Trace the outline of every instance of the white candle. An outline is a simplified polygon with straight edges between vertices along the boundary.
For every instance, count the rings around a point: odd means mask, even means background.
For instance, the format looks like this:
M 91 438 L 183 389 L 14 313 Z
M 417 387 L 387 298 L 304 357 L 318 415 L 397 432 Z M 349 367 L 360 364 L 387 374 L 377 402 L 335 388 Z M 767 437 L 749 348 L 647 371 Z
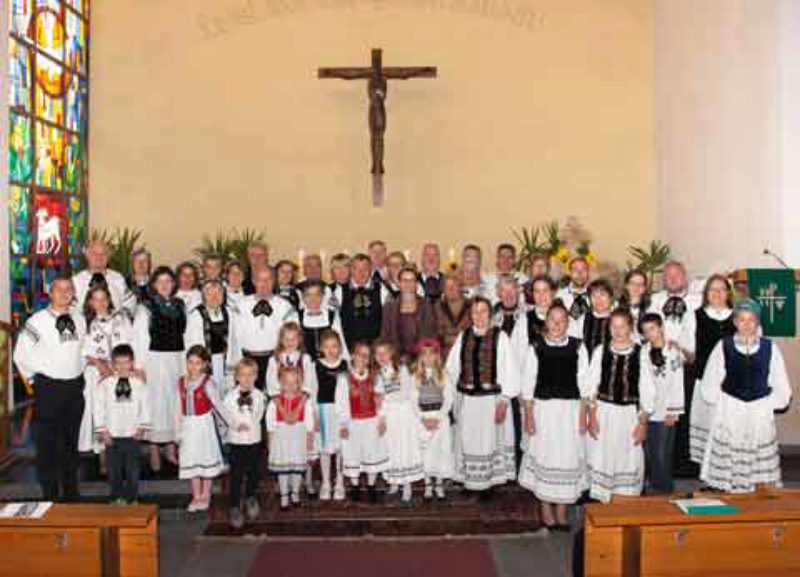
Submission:
M 452 264 L 456 262 L 455 251 L 455 249 L 452 245 L 448 250 L 448 264 Z
M 323 267 L 326 265 L 327 261 L 327 254 L 326 250 L 322 249 L 319 254 L 320 256 L 320 260 L 322 261 Z
M 411 261 L 411 254 L 410 250 L 406 249 L 403 252 L 405 258 L 408 263 L 412 262 Z
M 305 257 L 305 252 L 302 248 L 298 250 L 297 262 L 297 266 L 301 268 L 302 268 L 304 259 Z

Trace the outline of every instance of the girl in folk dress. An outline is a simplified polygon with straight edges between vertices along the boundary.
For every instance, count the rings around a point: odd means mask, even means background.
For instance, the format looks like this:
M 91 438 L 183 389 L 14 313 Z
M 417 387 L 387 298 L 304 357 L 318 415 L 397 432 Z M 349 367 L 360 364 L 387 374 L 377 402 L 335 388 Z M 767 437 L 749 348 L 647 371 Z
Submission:
M 389 495 L 396 495 L 402 485 L 402 502 L 409 505 L 412 495 L 412 483 L 423 479 L 423 462 L 418 440 L 417 420 L 411 398 L 412 385 L 406 365 L 398 366 L 396 359 L 397 350 L 390 342 L 380 342 L 375 345 L 376 387 L 383 390 L 384 396 L 380 413 L 386 424 L 386 442 L 389 460 L 388 466 L 383 474 L 390 486 Z
M 786 408 L 791 400 L 791 389 L 783 357 L 780 350 L 771 339 L 760 337 L 760 323 L 761 307 L 757 302 L 749 299 L 737 304 L 734 310 L 735 335 L 723 337 L 710 355 L 701 386 L 701 392 L 705 401 L 714 406 L 709 438 L 705 451 L 700 478 L 710 486 L 723 491 L 740 493 L 753 491 L 761 485 L 780 485 L 781 475 L 774 411 Z
M 177 383 L 184 370 L 184 333 L 186 325 L 185 307 L 183 301 L 173 296 L 176 285 L 174 272 L 169 267 L 159 267 L 154 271 L 151 281 L 150 298 L 138 306 L 133 325 L 135 358 L 137 369 L 143 370 L 149 393 L 152 427 L 145 438 L 150 442 L 150 466 L 153 471 L 161 470 L 160 444 L 166 444 L 166 459 L 176 465 L 174 416 L 177 405 Z
M 587 487 L 585 449 L 587 414 L 588 382 L 587 377 L 589 361 L 586 349 L 578 339 L 568 336 L 569 313 L 562 303 L 555 303 L 548 311 L 541 338 L 535 341 L 529 349 L 522 381 L 521 393 L 525 408 L 525 427 L 530 439 L 519 476 L 520 485 L 532 491 L 541 502 L 542 520 L 548 529 L 569 530 L 567 506 L 576 502 Z
M 281 326 L 278 336 L 278 344 L 267 365 L 266 384 L 266 393 L 269 398 L 274 398 L 280 394 L 279 370 L 283 368 L 294 367 L 300 369 L 301 379 L 301 388 L 304 393 L 313 397 L 317 392 L 316 375 L 311 357 L 305 351 L 303 333 L 299 324 L 293 320 Z
M 335 402 L 340 389 L 346 390 L 348 386 L 347 378 L 349 371 L 347 362 L 343 356 L 342 338 L 336 332 L 326 331 L 320 338 L 320 349 L 322 356 L 315 364 L 318 387 L 316 397 L 312 397 L 316 403 L 316 412 L 318 424 L 318 446 L 322 479 L 320 494 L 320 500 L 331 500 L 331 464 L 336 468 L 333 496 L 334 500 L 344 500 L 345 494 L 339 417 L 336 409 Z
M 186 355 L 186 374 L 179 379 L 178 386 L 179 400 L 176 412 L 176 423 L 177 439 L 180 449 L 180 461 L 179 478 L 191 480 L 192 500 L 188 508 L 188 512 L 208 510 L 210 502 L 212 481 L 225 470 L 222 454 L 221 445 L 213 415 L 214 410 L 221 411 L 221 406 L 215 382 L 208 371 L 212 356 L 203 346 L 195 345 L 189 349 Z
M 589 309 L 574 325 L 577 332 L 573 330 L 573 336 L 582 339 L 590 360 L 597 347 L 606 344 L 610 338 L 609 327 L 610 318 L 614 305 L 614 298 L 613 289 L 608 281 L 604 279 L 598 279 L 591 282 L 588 286 L 588 292 L 591 304 Z
M 178 287 L 175 296 L 183 301 L 186 309 L 187 313 L 191 311 L 202 302 L 202 296 L 199 287 L 199 272 L 196 266 L 190 262 L 182 262 L 176 269 L 175 273 Z
M 132 326 L 126 312 L 114 310 L 109 290 L 105 284 L 99 284 L 89 289 L 83 307 L 83 311 L 87 327 L 87 335 L 83 342 L 82 352 L 86 363 L 84 395 L 85 405 L 79 438 L 78 450 L 82 452 L 93 451 L 100 454 L 101 470 L 105 467 L 103 444 L 97 441 L 94 432 L 93 416 L 94 398 L 99 389 L 100 381 L 111 374 L 111 352 L 118 344 L 130 344 L 132 340 Z
M 307 469 L 309 456 L 313 450 L 314 440 L 314 419 L 312 403 L 301 390 L 303 374 L 297 366 L 281 367 L 279 374 L 280 394 L 270 401 L 267 411 L 266 420 L 269 448 L 268 470 L 278 476 L 282 510 L 289 509 L 290 503 L 295 506 L 300 504 L 300 491 L 304 473 Z
M 385 435 L 386 429 L 385 420 L 378 417 L 383 391 L 377 385 L 370 371 L 371 361 L 371 352 L 368 344 L 361 342 L 355 344 L 351 352 L 352 367 L 347 378 L 347 387 L 338 387 L 336 393 L 336 407 L 340 423 L 340 436 L 342 440 L 342 453 L 345 476 L 350 480 L 352 500 L 360 501 L 360 474 L 366 474 L 370 501 L 378 501 L 375 486 L 378 474 L 384 472 L 388 465 L 388 459 Z
M 644 481 L 644 455 L 642 445 L 646 436 L 649 415 L 653 412 L 654 394 L 652 375 L 641 363 L 641 346 L 635 342 L 633 331 L 633 320 L 630 311 L 619 309 L 612 313 L 610 323 L 611 338 L 609 342 L 598 347 L 590 362 L 588 388 L 591 400 L 589 427 L 590 437 L 587 448 L 590 485 L 590 497 L 608 503 L 614 495 L 640 495 Z
M 485 297 L 476 297 L 471 306 L 471 325 L 460 334 L 450 351 L 447 359 L 446 370 L 451 381 L 456 383 L 457 391 L 453 413 L 456 421 L 455 440 L 456 471 L 455 477 L 468 491 L 482 491 L 482 499 L 490 498 L 490 488 L 516 479 L 513 424 L 509 412 L 510 399 L 519 394 L 519 375 L 509 338 L 500 329 L 491 326 L 491 304 Z
M 276 277 L 276 294 L 285 299 L 295 310 L 299 310 L 301 301 L 301 297 L 300 293 L 296 287 L 296 275 L 297 269 L 295 264 L 288 260 L 281 260 L 275 265 Z
M 411 379 L 412 404 L 418 420 L 419 441 L 422 455 L 425 484 L 424 498 L 429 501 L 435 495 L 437 499 L 445 500 L 444 480 L 453 478 L 455 466 L 449 413 L 452 407 L 454 392 L 452 384 L 444 371 L 440 343 L 435 339 L 428 338 L 420 340 L 417 346 L 417 359 Z
M 720 340 L 737 332 L 733 320 L 732 289 L 727 278 L 721 275 L 713 275 L 707 280 L 703 294 L 703 305 L 695 311 L 696 323 L 696 353 L 694 367 L 694 374 L 696 381 L 691 402 L 690 425 L 690 456 L 692 461 L 698 464 L 702 464 L 714 407 L 705 402 L 700 390 L 707 363 L 711 353 Z

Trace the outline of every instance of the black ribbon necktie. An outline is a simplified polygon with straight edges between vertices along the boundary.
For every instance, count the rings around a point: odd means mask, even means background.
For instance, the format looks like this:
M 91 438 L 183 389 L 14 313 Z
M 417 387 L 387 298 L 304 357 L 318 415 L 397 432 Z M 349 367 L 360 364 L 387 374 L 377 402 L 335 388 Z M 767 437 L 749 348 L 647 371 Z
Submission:
M 579 294 L 574 294 L 573 302 L 570 307 L 569 313 L 572 318 L 577 320 L 589 311 L 590 307 L 589 303 L 588 303 L 584 293 Z
M 70 314 L 65 313 L 58 316 L 56 320 L 56 329 L 58 330 L 59 334 L 63 335 L 65 331 L 69 331 L 69 332 L 74 334 L 76 329 L 75 323 Z
M 99 272 L 93 273 L 89 283 L 89 288 L 92 289 L 98 286 L 107 286 L 107 282 L 105 276 Z
M 244 391 L 239 394 L 237 401 L 237 404 L 240 409 L 248 408 L 252 408 L 253 401 L 251 391 Z
M 662 309 L 665 319 L 669 319 L 673 318 L 680 321 L 688 309 L 683 298 L 676 296 L 671 296 L 666 301 Z
M 666 361 L 662 348 L 651 348 L 649 354 L 651 362 L 657 370 L 658 374 L 663 374 Z
M 131 400 L 132 390 L 128 377 L 120 377 L 117 382 L 115 390 L 116 398 L 119 400 Z
M 268 317 L 272 315 L 273 311 L 271 304 L 266 300 L 261 300 L 252 308 L 253 316 L 255 317 L 264 316 Z

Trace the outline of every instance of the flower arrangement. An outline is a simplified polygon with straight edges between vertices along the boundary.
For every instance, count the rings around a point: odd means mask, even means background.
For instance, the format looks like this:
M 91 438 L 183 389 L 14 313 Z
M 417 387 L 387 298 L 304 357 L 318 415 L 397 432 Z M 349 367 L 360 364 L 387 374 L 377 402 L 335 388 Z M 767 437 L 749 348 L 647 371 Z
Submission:
M 200 260 L 208 256 L 220 256 L 227 262 L 236 260 L 243 265 L 247 262 L 247 248 L 251 242 L 264 241 L 265 233 L 255 229 L 246 228 L 242 229 L 234 229 L 227 231 L 217 231 L 214 236 L 206 235 L 202 239 L 200 245 L 193 250 L 193 254 Z
M 567 268 L 572 260 L 577 257 L 585 258 L 590 265 L 595 265 L 598 261 L 598 257 L 591 247 L 592 238 L 587 228 L 575 217 L 569 217 L 563 227 L 556 221 L 551 221 L 541 225 L 533 226 L 529 228 L 523 227 L 518 231 L 512 231 L 519 245 L 517 268 L 522 269 L 535 255 L 546 255 L 563 270 Z
M 132 256 L 135 251 L 144 248 L 146 244 L 142 241 L 143 231 L 135 228 L 125 227 L 111 230 L 107 229 L 96 229 L 92 230 L 89 236 L 90 242 L 101 241 L 107 245 L 109 253 L 109 267 L 125 274 L 130 273 L 132 265 Z

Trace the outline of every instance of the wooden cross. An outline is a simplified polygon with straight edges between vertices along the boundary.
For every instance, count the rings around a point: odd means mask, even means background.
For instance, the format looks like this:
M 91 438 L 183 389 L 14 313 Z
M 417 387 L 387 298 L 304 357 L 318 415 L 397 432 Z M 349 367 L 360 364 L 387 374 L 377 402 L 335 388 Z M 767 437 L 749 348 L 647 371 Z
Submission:
M 392 79 L 406 80 L 412 78 L 434 78 L 437 74 L 437 67 L 382 67 L 382 51 L 379 47 L 372 50 L 372 65 L 368 67 L 322 67 L 317 70 L 319 79 L 368 80 L 367 88 L 369 100 L 369 124 L 372 159 L 371 172 L 373 179 L 373 205 L 380 206 L 383 202 L 384 147 L 384 135 L 386 128 L 386 116 L 385 101 L 388 89 L 387 80 Z

